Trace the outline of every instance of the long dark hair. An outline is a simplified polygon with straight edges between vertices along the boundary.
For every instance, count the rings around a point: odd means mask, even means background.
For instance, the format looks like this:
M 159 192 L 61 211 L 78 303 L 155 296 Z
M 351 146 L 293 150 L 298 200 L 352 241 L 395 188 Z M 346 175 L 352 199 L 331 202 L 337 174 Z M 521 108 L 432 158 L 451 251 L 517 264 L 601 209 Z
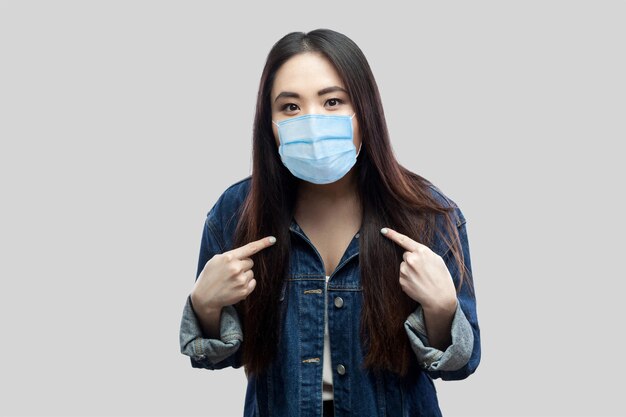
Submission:
M 403 323 L 418 304 L 405 294 L 398 283 L 399 269 L 404 249 L 386 238 L 381 239 L 380 227 L 388 226 L 429 246 L 436 233 L 442 233 L 460 268 L 461 276 L 457 288 L 458 292 L 466 274 L 455 220 L 449 215 L 454 209 L 437 201 L 429 189 L 429 181 L 401 166 L 393 155 L 378 88 L 366 58 L 358 46 L 345 35 L 328 29 L 319 29 L 314 31 L 289 33 L 277 42 L 270 51 L 260 80 L 253 131 L 253 165 L 250 189 L 242 207 L 233 243 L 236 248 L 270 234 L 278 239 L 273 247 L 253 255 L 256 290 L 235 306 L 241 318 L 244 335 L 242 358 L 246 373 L 263 371 L 276 355 L 279 327 L 279 294 L 289 266 L 290 239 L 289 228 L 294 209 L 298 181 L 281 162 L 272 130 L 270 94 L 277 70 L 290 58 L 297 54 L 308 52 L 320 52 L 335 66 L 347 89 L 356 113 L 362 137 L 362 148 L 354 168 L 358 173 L 358 192 L 363 207 L 359 260 L 363 299 L 361 322 L 361 339 L 366 353 L 363 366 L 372 369 L 386 369 L 406 376 L 412 353 Z M 436 226 L 437 214 L 444 214 L 444 230 Z

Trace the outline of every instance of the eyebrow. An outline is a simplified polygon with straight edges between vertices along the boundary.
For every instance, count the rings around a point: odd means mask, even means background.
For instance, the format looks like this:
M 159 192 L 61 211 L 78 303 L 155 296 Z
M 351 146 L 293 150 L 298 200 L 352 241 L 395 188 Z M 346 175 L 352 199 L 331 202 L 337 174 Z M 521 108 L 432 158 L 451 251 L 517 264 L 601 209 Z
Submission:
M 338 91 L 341 91 L 347 94 L 348 94 L 347 90 L 341 87 L 337 86 L 331 86 L 318 91 L 318 96 L 322 96 L 326 94 Z M 286 97 L 296 98 L 300 98 L 300 95 L 294 92 L 292 92 L 284 91 L 277 95 L 274 102 L 276 102 L 279 98 Z

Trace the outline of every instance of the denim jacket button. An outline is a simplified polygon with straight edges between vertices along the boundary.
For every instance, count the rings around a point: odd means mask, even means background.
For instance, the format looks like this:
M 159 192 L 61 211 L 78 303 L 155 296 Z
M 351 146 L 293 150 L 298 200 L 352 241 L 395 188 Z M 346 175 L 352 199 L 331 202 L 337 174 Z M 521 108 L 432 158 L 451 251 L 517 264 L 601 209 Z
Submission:
M 355 238 L 359 238 L 360 237 L 360 233 L 356 233 Z
M 344 375 L 346 371 L 345 366 L 341 364 L 340 363 L 337 367 L 337 373 L 340 375 Z
M 335 297 L 334 302 L 335 307 L 337 308 L 341 308 L 343 306 L 344 302 L 342 298 L 340 297 Z

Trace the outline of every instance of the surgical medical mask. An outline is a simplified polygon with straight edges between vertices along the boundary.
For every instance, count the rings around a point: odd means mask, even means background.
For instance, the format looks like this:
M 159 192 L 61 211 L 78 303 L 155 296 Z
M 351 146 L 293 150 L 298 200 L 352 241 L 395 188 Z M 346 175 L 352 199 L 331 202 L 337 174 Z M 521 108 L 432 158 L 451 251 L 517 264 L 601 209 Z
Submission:
M 353 133 L 352 120 L 354 116 L 338 115 L 309 114 L 284 120 L 278 123 L 271 121 L 278 127 L 279 143 L 279 154 L 283 163 L 294 176 L 315 184 L 325 184 L 335 182 L 344 176 L 353 166 L 362 146 L 357 151 L 353 143 Z

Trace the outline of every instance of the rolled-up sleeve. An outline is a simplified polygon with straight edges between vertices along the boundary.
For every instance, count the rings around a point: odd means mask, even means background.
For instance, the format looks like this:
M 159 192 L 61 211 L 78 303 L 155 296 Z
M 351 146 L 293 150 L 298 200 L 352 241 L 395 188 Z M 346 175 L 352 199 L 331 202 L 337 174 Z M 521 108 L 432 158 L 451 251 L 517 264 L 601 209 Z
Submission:
M 452 343 L 444 352 L 429 345 L 428 339 L 425 328 L 425 320 L 422 307 L 420 306 L 408 317 L 404 324 L 411 346 L 417 357 L 421 366 L 428 371 L 455 371 L 463 367 L 470 359 L 473 346 L 473 335 L 471 326 L 461 308 L 460 303 L 457 303 L 457 308 L 451 326 L 451 337 Z
M 440 378 L 444 380 L 458 380 L 463 379 L 474 373 L 480 362 L 481 353 L 480 336 L 480 330 L 477 317 L 475 292 L 473 281 L 468 239 L 465 219 L 457 208 L 462 220 L 457 227 L 466 270 L 465 281 L 457 295 L 457 307 L 451 325 L 451 343 L 444 352 L 429 345 L 423 310 L 421 304 L 405 321 L 404 326 L 412 348 L 417 358 L 419 364 L 433 379 Z M 452 252 L 448 251 L 443 258 L 458 289 L 459 280 L 459 269 Z
M 180 341 L 181 353 L 190 357 L 193 368 L 220 369 L 228 366 L 239 367 L 238 357 L 237 353 L 243 340 L 241 324 L 234 306 L 227 306 L 222 309 L 220 320 L 220 335 L 219 339 L 208 338 L 204 337 L 199 321 L 191 303 L 191 296 L 188 295 L 184 308 L 180 328 Z

